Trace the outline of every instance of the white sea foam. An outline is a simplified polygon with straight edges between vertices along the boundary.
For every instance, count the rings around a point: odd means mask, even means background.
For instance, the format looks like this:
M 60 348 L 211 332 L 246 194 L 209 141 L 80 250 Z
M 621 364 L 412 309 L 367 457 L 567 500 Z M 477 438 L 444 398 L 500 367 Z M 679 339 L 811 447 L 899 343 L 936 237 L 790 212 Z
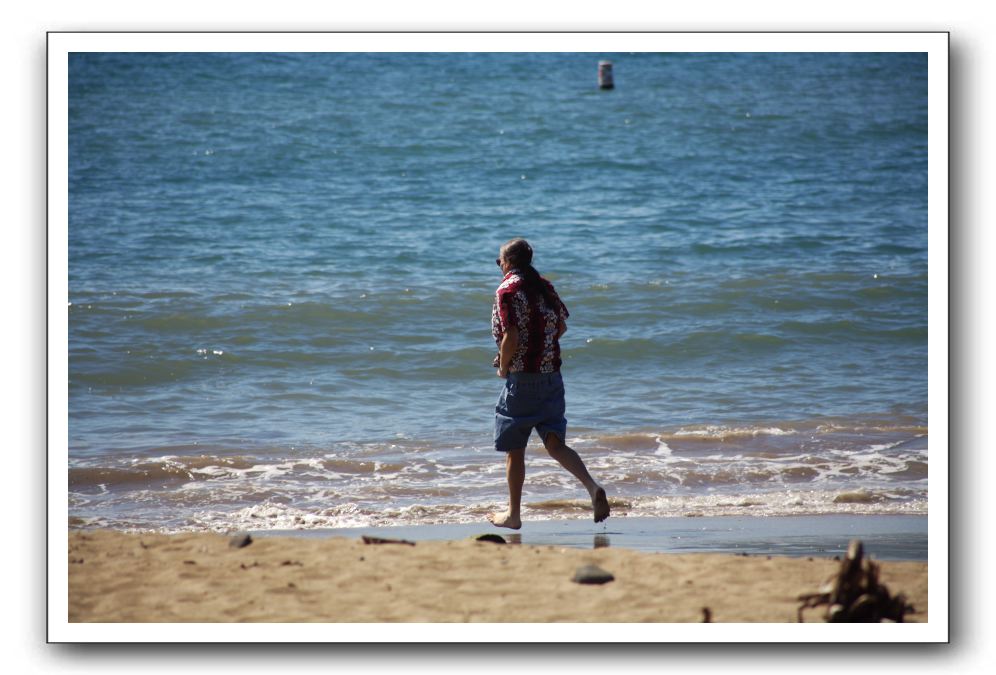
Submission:
M 654 454 L 659 456 L 666 457 L 670 457 L 672 454 L 672 449 L 668 446 L 666 442 L 659 437 L 654 440 L 658 443 L 657 449 Z
M 371 518 L 365 516 L 355 504 L 346 504 L 321 510 L 311 510 L 292 507 L 285 505 L 268 502 L 239 509 L 233 512 L 201 512 L 196 519 L 200 526 L 218 530 L 242 529 L 247 530 L 326 529 L 330 528 L 363 527 L 373 524 Z
M 798 434 L 796 430 L 788 430 L 777 427 L 730 427 L 714 425 L 710 425 L 701 428 L 679 429 L 672 434 L 676 437 L 686 437 L 716 439 L 734 438 L 748 436 L 753 437 L 765 435 L 772 436 L 784 436 Z
M 334 451 L 298 456 L 298 450 L 271 451 L 259 456 L 213 456 L 199 448 L 188 456 L 173 453 L 124 461 L 118 464 L 132 475 L 110 467 L 106 482 L 99 461 L 75 461 L 81 488 L 71 503 L 71 514 L 87 519 L 103 512 L 124 528 L 147 522 L 158 528 L 236 527 L 254 529 L 310 528 L 480 521 L 482 509 L 496 508 L 506 500 L 503 461 L 487 447 L 463 447 L 459 450 L 403 442 L 383 444 L 338 444 Z M 583 437 L 574 442 L 593 475 L 608 488 L 617 516 L 744 515 L 773 515 L 835 513 L 925 513 L 927 500 L 926 451 L 921 442 L 913 446 L 898 439 L 862 443 L 851 435 L 769 434 L 770 429 L 786 430 L 775 425 L 755 427 L 741 436 L 690 442 L 675 434 L 639 432 L 610 436 Z M 538 509 L 544 518 L 576 517 L 587 501 L 578 481 L 534 443 L 527 452 L 526 503 L 546 504 Z M 716 426 L 684 430 L 715 434 L 748 427 Z

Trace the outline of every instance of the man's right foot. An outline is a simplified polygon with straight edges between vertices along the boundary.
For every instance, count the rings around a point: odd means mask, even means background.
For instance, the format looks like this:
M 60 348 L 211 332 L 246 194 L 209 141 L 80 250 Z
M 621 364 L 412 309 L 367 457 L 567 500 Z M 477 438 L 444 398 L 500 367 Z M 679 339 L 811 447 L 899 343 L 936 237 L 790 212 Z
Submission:
M 521 520 L 518 515 L 512 516 L 507 510 L 506 512 L 489 514 L 487 518 L 492 524 L 498 527 L 503 527 L 517 530 L 521 528 Z
M 592 499 L 594 522 L 601 522 L 608 518 L 610 514 L 610 509 L 604 489 L 600 487 L 596 489 Z

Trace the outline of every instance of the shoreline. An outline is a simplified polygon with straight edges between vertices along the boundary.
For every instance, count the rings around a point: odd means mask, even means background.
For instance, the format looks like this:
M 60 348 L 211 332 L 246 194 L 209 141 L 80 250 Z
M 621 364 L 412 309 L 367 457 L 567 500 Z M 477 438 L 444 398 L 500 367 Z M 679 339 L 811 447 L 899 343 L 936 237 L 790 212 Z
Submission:
M 431 524 L 320 529 L 248 530 L 255 538 L 290 537 L 314 538 L 376 536 L 422 541 L 456 540 L 489 533 L 501 536 L 510 544 L 559 546 L 578 549 L 615 548 L 658 553 L 721 553 L 799 557 L 844 555 L 850 539 L 861 538 L 867 552 L 877 560 L 927 561 L 927 515 L 860 515 L 825 514 L 808 516 L 709 516 L 659 517 L 616 517 L 596 525 L 588 518 L 525 521 L 520 531 L 499 528 L 486 523 Z
M 424 538 L 409 544 L 365 544 L 358 531 L 351 536 L 293 536 L 259 532 L 242 548 L 233 547 L 229 536 L 214 533 L 146 534 L 99 530 L 68 531 L 68 621 L 73 622 L 346 622 L 444 622 L 529 623 L 702 622 L 707 607 L 711 622 L 797 622 L 798 595 L 815 592 L 841 567 L 830 552 L 806 557 L 747 553 L 655 552 L 597 545 L 600 527 L 587 523 L 588 547 L 530 543 L 527 535 L 517 545 L 484 542 L 468 537 L 445 539 Z M 916 610 L 905 618 L 908 623 L 928 621 L 927 561 L 881 560 L 881 579 L 893 593 L 903 593 Z M 615 577 L 604 585 L 581 584 L 571 580 L 579 567 L 593 563 Z M 823 623 L 823 608 L 804 610 L 803 621 Z M 498 533 L 507 541 L 513 533 L 480 526 L 478 534 Z M 393 539 L 397 528 L 377 528 L 381 537 Z

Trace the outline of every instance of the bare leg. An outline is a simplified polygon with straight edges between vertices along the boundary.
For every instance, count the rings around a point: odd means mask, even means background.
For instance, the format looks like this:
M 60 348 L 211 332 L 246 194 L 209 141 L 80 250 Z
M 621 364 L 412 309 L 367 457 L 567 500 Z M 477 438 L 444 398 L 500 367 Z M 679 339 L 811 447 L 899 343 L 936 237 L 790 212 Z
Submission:
M 524 460 L 525 448 L 521 448 L 506 453 L 506 472 L 509 491 L 509 507 L 506 512 L 490 514 L 487 519 L 496 526 L 517 529 L 521 527 L 520 509 L 522 489 L 525 475 L 525 467 Z
M 581 482 L 589 494 L 592 501 L 595 522 L 600 522 L 609 517 L 610 510 L 604 489 L 594 481 L 578 454 L 554 433 L 550 432 L 545 437 L 544 444 L 549 454 Z

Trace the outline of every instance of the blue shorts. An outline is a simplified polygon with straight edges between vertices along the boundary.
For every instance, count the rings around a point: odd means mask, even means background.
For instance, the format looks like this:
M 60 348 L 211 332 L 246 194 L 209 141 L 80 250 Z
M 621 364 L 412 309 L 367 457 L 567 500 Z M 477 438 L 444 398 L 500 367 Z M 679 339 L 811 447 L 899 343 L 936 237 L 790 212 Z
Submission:
M 508 377 L 498 399 L 495 410 L 495 450 L 503 452 L 525 448 L 531 431 L 535 428 L 543 440 L 551 431 L 566 442 L 565 393 L 561 372 L 542 373 L 512 372 Z

